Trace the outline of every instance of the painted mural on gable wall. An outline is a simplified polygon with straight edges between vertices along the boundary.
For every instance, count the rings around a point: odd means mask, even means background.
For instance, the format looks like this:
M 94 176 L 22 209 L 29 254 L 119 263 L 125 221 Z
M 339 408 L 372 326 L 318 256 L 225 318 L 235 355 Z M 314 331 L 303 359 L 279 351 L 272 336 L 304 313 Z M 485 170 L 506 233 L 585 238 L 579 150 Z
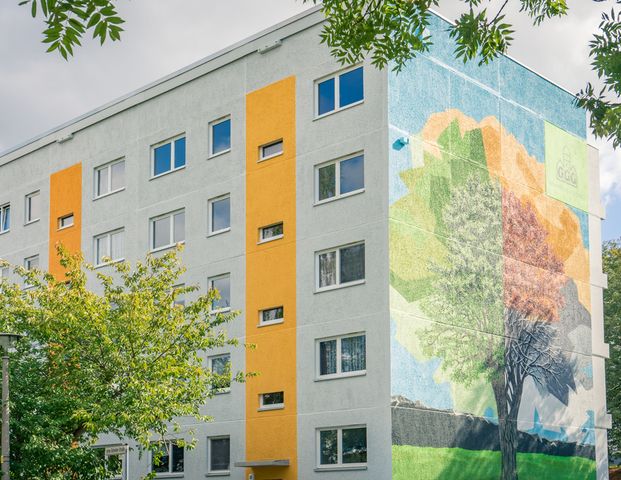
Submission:
M 595 479 L 595 443 L 592 389 L 588 224 L 587 210 L 588 194 L 584 114 L 572 108 L 570 96 L 506 58 L 481 69 L 453 64 L 447 38 L 427 56 L 416 58 L 401 74 L 390 76 L 390 253 L 393 434 L 393 479 Z

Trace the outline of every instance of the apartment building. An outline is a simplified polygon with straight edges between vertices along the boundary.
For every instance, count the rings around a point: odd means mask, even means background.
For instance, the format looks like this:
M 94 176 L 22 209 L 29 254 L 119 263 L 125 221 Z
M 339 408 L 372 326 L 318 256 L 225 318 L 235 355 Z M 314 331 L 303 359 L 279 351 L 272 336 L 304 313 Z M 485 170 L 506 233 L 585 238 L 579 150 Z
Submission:
M 607 478 L 606 432 L 611 422 L 605 404 L 604 362 L 609 353 L 603 335 L 601 246 L 598 153 L 586 143 L 586 115 L 572 105 L 573 96 L 506 56 L 485 67 L 455 62 L 443 19 L 436 17 L 430 25 L 436 44 L 399 73 L 375 70 L 368 62 L 343 69 L 318 40 L 323 18 L 316 7 L 0 155 L 0 257 L 13 263 L 62 274 L 54 249 L 59 241 L 105 270 L 104 256 L 132 261 L 184 242 L 185 283 L 221 291 L 218 308 L 241 310 L 241 315 L 227 327 L 230 335 L 256 345 L 256 350 L 226 349 L 205 353 L 211 369 L 261 372 L 258 377 L 220 389 L 204 408 L 215 420 L 204 424 L 182 418 L 183 432 L 170 434 L 162 464 L 157 465 L 129 439 L 101 438 L 98 445 L 121 462 L 118 478 L 137 479 L 155 470 L 157 478 L 222 478 L 262 480 L 499 478 L 519 470 L 520 478 Z M 199 440 L 192 451 L 175 444 L 176 438 Z

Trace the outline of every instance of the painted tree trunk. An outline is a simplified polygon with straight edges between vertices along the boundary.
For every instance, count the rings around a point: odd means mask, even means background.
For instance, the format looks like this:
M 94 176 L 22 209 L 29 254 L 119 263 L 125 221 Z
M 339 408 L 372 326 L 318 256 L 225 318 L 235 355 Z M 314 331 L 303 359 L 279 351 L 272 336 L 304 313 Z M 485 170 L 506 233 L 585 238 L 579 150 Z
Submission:
M 499 442 L 500 446 L 502 468 L 501 475 L 501 480 L 517 480 L 517 424 L 514 418 L 515 414 L 509 411 L 505 375 L 502 374 L 492 381 L 492 387 L 494 392 L 498 413 Z

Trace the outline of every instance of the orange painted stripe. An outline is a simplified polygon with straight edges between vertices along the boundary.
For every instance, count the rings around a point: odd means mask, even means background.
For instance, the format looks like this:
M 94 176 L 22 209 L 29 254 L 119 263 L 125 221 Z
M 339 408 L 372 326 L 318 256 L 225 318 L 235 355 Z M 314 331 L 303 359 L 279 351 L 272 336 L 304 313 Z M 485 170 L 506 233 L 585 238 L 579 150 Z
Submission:
M 65 269 L 61 266 L 55 247 L 60 243 L 73 253 L 81 251 L 81 225 L 82 191 L 82 165 L 79 163 L 50 175 L 50 214 L 49 237 L 49 272 L 59 279 L 64 278 Z M 59 219 L 72 213 L 74 217 L 74 224 L 70 227 L 59 229 Z
M 249 379 L 246 385 L 246 460 L 251 461 L 289 459 L 290 467 L 250 468 L 256 480 L 278 479 L 287 480 L 297 479 L 297 415 L 296 379 L 296 218 L 295 109 L 295 77 L 289 77 L 247 95 L 246 102 L 246 253 L 246 333 L 248 342 L 256 345 L 256 349 L 247 351 L 246 370 L 258 373 L 257 377 Z M 259 411 L 259 394 L 283 391 L 285 406 L 283 410 Z M 258 327 L 260 309 L 284 306 L 284 324 Z M 258 245 L 260 227 L 279 222 L 284 223 L 284 238 Z M 264 161 L 258 162 L 260 145 L 283 139 L 283 154 Z

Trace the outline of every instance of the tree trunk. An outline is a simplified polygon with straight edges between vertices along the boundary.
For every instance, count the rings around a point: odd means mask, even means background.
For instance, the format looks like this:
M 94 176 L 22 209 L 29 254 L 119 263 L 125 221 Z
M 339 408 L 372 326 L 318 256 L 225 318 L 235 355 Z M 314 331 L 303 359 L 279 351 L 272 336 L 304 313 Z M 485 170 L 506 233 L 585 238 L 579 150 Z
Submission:
M 503 373 L 491 382 L 494 393 L 498 412 L 498 423 L 502 470 L 501 477 L 502 480 L 517 480 L 517 422 L 513 420 L 514 412 L 510 415 L 507 396 L 505 375 Z

